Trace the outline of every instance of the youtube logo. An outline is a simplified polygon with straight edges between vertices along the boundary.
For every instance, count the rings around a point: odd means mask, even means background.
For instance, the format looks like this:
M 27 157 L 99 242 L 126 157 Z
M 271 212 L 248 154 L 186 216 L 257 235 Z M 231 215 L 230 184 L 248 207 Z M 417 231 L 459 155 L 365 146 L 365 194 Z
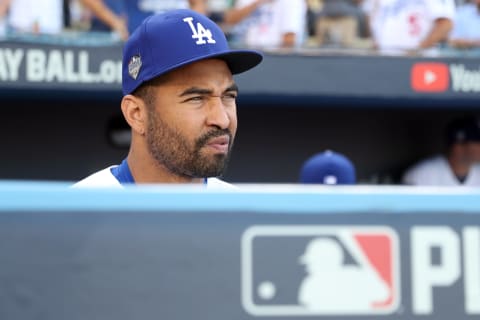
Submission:
M 443 92 L 448 90 L 449 86 L 449 69 L 447 64 L 441 63 L 432 63 L 415 63 L 411 70 L 411 85 L 413 90 L 419 92 Z

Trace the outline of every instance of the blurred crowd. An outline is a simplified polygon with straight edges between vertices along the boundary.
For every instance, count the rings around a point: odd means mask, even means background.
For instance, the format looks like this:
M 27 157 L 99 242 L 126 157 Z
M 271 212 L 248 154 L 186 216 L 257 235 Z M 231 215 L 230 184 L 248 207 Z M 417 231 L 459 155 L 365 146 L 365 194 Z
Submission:
M 0 37 L 6 38 L 19 36 L 80 34 L 89 36 L 102 35 L 111 41 L 124 41 L 144 18 L 154 13 L 176 8 L 190 8 L 207 15 L 224 29 L 229 41 L 235 46 L 265 48 L 263 49 L 306 48 L 362 49 L 383 54 L 434 54 L 443 53 L 480 55 L 480 0 L 0 0 Z

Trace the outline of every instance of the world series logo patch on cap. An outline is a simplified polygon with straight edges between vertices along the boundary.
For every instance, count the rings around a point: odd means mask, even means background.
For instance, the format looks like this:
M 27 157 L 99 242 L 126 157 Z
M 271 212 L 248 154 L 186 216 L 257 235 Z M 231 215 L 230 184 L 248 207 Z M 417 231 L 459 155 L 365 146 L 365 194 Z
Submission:
M 128 71 L 130 76 L 135 80 L 136 80 L 140 71 L 142 64 L 141 58 L 140 55 L 134 55 L 130 60 L 128 66 Z

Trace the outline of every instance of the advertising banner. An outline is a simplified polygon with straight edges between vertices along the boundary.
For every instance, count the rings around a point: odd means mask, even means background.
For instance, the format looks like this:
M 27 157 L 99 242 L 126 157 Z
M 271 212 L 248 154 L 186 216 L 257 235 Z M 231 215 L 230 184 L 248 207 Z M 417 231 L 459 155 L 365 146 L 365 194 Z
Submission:
M 247 73 L 236 76 L 243 97 L 266 101 L 272 100 L 285 101 L 285 97 L 299 97 L 306 101 L 325 97 L 347 99 L 355 98 L 378 99 L 410 99 L 442 101 L 455 98 L 455 103 L 478 101 L 480 94 L 480 58 L 444 57 L 416 57 L 333 54 L 323 54 L 319 51 L 315 54 L 265 52 L 265 59 L 258 67 Z M 43 90 L 43 91 L 68 89 L 74 92 L 99 91 L 121 93 L 121 73 L 122 45 L 84 46 L 58 45 L 16 41 L 0 41 L 0 91 L 11 89 Z

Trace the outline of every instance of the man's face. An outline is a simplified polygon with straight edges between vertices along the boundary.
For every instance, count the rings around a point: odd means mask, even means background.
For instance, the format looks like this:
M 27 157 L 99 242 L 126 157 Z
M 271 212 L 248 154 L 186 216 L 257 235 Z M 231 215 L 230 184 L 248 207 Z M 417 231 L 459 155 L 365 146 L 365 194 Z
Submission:
M 194 63 L 173 71 L 166 76 L 167 80 L 154 89 L 154 105 L 147 106 L 148 114 L 146 138 L 148 150 L 158 164 L 176 175 L 186 177 L 209 177 L 222 175 L 226 167 L 229 157 L 237 127 L 236 102 L 238 91 L 230 71 L 225 62 L 217 59 L 210 59 Z

